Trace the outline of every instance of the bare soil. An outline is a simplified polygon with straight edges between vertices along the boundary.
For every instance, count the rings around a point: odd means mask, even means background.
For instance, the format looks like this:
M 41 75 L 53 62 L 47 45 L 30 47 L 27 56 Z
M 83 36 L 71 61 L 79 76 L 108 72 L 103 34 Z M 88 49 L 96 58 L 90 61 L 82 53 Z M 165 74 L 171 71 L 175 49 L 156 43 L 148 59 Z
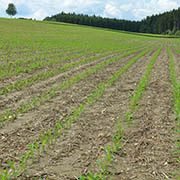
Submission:
M 113 73 L 117 71 L 127 63 L 129 59 L 135 56 L 135 54 L 133 54 L 116 62 L 101 70 L 93 74 L 92 75 L 69 88 L 58 93 L 57 93 L 56 97 L 46 103 L 38 108 L 34 109 L 30 112 L 20 116 L 16 121 L 8 124 L 1 130 L 0 158 L 4 159 L 5 157 L 10 155 L 9 151 L 13 152 L 16 156 L 21 153 L 29 142 L 34 142 L 32 141 L 40 135 L 44 130 L 54 126 L 59 119 L 60 115 L 64 117 L 71 113 L 72 109 L 76 107 L 81 103 L 83 103 L 92 92 L 92 91 L 96 89 L 98 84 L 107 80 Z
M 119 55 L 123 53 L 117 53 L 115 54 L 109 55 L 102 58 L 98 58 L 95 60 L 94 60 L 91 62 L 81 65 L 77 67 L 74 67 L 70 70 L 63 73 L 58 74 L 48 79 L 38 82 L 31 86 L 27 88 L 21 89 L 23 90 L 13 92 L 8 94 L 9 95 L 4 95 L 0 96 L 0 101 L 2 102 L 0 105 L 0 113 L 3 113 L 4 110 L 9 109 L 16 109 L 19 105 L 20 104 L 27 101 L 31 99 L 35 96 L 39 96 L 42 92 L 46 92 L 52 88 L 57 86 L 64 81 L 65 81 L 69 78 L 75 76 L 81 72 L 83 72 L 87 70 L 89 68 L 94 66 L 94 67 L 98 64 L 106 60 L 111 59 L 111 58 Z M 44 72 L 48 69 L 45 68 L 45 70 L 43 70 Z M 82 57 L 85 58 L 89 58 L 87 57 Z M 140 52 L 135 53 L 136 54 Z M 15 101 L 15 106 L 14 104 Z
M 177 155 L 173 153 L 176 148 L 178 136 L 175 130 L 177 125 L 177 120 L 173 110 L 173 97 L 171 80 L 169 66 L 169 59 L 166 48 L 161 53 L 157 61 L 150 77 L 149 84 L 144 93 L 142 99 L 139 104 L 139 109 L 137 113 L 133 119 L 131 127 L 126 128 L 125 135 L 126 139 L 122 154 L 116 156 L 116 163 L 114 164 L 115 170 L 114 174 L 118 174 L 112 179 L 117 180 L 121 179 L 124 180 L 154 180 L 177 179 L 170 173 L 179 172 L 179 165 L 176 159 Z
M 137 87 L 138 83 L 144 72 L 152 56 L 152 52 L 141 58 L 137 63 L 136 63 L 124 74 L 121 77 L 115 85 L 107 91 L 103 97 L 96 103 L 87 110 L 82 116 L 77 123 L 73 124 L 72 128 L 68 132 L 64 133 L 62 137 L 57 144 L 44 155 L 39 163 L 33 165 L 21 178 L 27 179 L 28 178 L 32 179 L 36 176 L 45 178 L 46 176 L 50 179 L 58 179 L 62 180 L 69 179 L 73 179 L 83 173 L 93 169 L 97 159 L 104 153 L 104 147 L 108 144 L 112 142 L 112 135 L 116 129 L 117 119 L 122 112 L 125 112 L 128 106 L 128 100 L 129 98 Z M 108 79 L 114 72 L 119 70 L 121 66 L 122 67 L 129 57 L 128 57 L 125 62 L 121 61 L 108 67 L 105 74 L 102 70 L 101 76 L 98 75 L 97 79 L 97 83 L 94 76 L 92 79 L 87 79 L 84 84 L 80 83 L 81 87 L 86 86 L 87 87 L 86 82 L 88 82 L 91 86 Z M 70 92 L 72 95 L 71 99 L 73 99 L 76 103 L 80 98 L 79 94 L 78 99 L 74 99 L 78 95 L 74 94 L 75 90 L 71 88 Z M 86 92 L 80 94 L 89 95 L 88 91 L 86 88 Z M 19 135 L 20 138 L 24 134 L 28 134 L 24 132 L 24 133 Z M 35 129 L 35 133 L 37 136 L 37 132 Z M 85 88 L 81 88 L 82 91 Z M 69 107 L 70 104 L 66 105 Z M 19 132 L 23 132 L 22 130 Z M 31 127 L 32 129 L 32 122 Z
M 66 131 L 64 131 L 61 137 L 46 153 L 41 155 L 40 161 L 36 162 L 27 169 L 18 179 L 23 180 L 45 179 L 52 180 L 77 180 L 78 176 L 91 172 L 97 172 L 96 161 L 102 157 L 105 153 L 105 147 L 112 144 L 112 136 L 115 132 L 117 128 L 117 118 L 126 114 L 129 104 L 130 97 L 132 96 L 138 86 L 138 82 L 142 78 L 154 52 L 154 50 L 140 59 L 126 71 L 112 87 L 106 90 L 102 97 L 85 111 L 78 120 Z M 170 173 L 178 171 L 177 155 L 172 153 L 176 148 L 177 137 L 176 128 L 176 117 L 173 112 L 173 100 L 172 85 L 170 76 L 168 55 L 165 47 L 156 62 L 150 78 L 148 87 L 144 91 L 143 96 L 139 104 L 139 109 L 137 113 L 131 120 L 131 125 L 127 126 L 126 122 L 122 122 L 124 133 L 123 151 L 115 155 L 111 169 L 112 180 L 155 180 L 176 179 Z M 119 60 L 66 89 L 58 92 L 56 97 L 27 113 L 20 115 L 18 119 L 5 125 L 0 131 L 0 168 L 7 167 L 4 159 L 17 160 L 27 149 L 27 144 L 34 142 L 35 139 L 39 139 L 39 135 L 48 129 L 55 126 L 56 122 L 72 113 L 72 109 L 77 107 L 86 101 L 88 96 L 97 88 L 98 84 L 107 81 L 113 74 L 121 69 L 130 59 L 138 54 L 136 53 Z M 21 102 L 29 100 L 34 96 L 46 91 L 52 86 L 59 85 L 62 81 L 74 76 L 80 72 L 86 71 L 90 67 L 109 58 L 114 57 L 112 55 L 78 67 L 71 70 L 51 78 L 46 81 L 39 82 L 31 87 L 8 95 L 7 100 L 3 96 L 1 107 L 16 108 Z M 178 54 L 174 61 L 178 64 Z

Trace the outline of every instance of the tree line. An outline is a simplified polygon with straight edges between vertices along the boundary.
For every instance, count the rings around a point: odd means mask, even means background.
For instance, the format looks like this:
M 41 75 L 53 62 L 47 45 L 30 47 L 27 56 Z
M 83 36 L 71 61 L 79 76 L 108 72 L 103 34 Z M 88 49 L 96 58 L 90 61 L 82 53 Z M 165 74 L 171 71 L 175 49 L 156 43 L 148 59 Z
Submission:
M 94 16 L 85 15 L 81 14 L 69 13 L 62 12 L 58 14 L 54 15 L 50 17 L 46 17 L 43 21 L 52 21 L 69 23 L 83 25 L 91 26 L 121 30 L 135 32 L 144 33 L 161 34 L 165 34 L 174 35 L 174 34 L 178 35 L 180 28 L 180 8 L 176 9 L 178 10 L 174 10 L 160 14 L 149 16 L 144 19 L 140 21 L 136 21 L 122 20 L 114 18 L 105 18 L 98 16 L 92 15 Z

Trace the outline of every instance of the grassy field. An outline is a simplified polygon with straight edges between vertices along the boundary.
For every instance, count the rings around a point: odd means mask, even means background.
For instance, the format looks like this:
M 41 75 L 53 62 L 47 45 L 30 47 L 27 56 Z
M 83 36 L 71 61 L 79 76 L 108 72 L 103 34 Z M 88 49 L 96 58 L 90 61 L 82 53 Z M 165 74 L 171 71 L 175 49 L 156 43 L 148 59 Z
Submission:
M 180 44 L 179 39 L 153 35 L 128 33 L 119 31 L 60 23 L 10 19 L 0 18 L 0 25 L 0 148 L 0 180 L 7 180 L 87 180 L 151 180 L 180 179 Z

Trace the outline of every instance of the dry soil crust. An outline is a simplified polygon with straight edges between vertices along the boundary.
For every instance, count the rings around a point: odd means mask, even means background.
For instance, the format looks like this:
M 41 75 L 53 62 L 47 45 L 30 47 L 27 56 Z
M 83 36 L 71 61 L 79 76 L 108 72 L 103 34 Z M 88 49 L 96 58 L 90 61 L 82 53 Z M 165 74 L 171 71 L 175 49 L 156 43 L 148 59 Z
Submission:
M 0 157 L 3 161 L 7 157 L 16 157 L 21 154 L 24 150 L 27 144 L 31 142 L 41 134 L 44 130 L 54 126 L 57 121 L 60 115 L 65 116 L 70 113 L 74 107 L 78 107 L 79 104 L 86 100 L 86 99 L 92 92 L 92 91 L 96 89 L 98 84 L 107 80 L 113 73 L 117 71 L 124 66 L 128 62 L 129 58 L 135 57 L 132 55 L 125 58 L 119 60 L 118 62 L 114 63 L 83 80 L 64 91 L 60 91 L 55 98 L 47 102 L 43 105 L 36 109 L 30 112 L 25 114 L 17 119 L 15 122 L 10 124 L 6 126 L 1 130 L 0 143 Z
M 115 172 L 117 175 L 112 179 L 117 180 L 121 179 L 124 180 L 154 180 L 177 179 L 169 173 L 178 173 L 179 169 L 179 165 L 176 160 L 177 156 L 173 153 L 176 148 L 177 135 L 174 131 L 176 128 L 176 117 L 173 113 L 173 105 L 172 98 L 173 100 L 172 86 L 169 67 L 169 58 L 167 53 L 167 49 L 163 49 L 152 72 L 149 82 L 149 84 L 144 93 L 142 99 L 139 104 L 139 110 L 135 116 L 132 120 L 133 126 L 126 130 L 127 141 L 123 149 L 125 153 L 120 156 L 116 156 L 116 162 L 114 166 L 116 170 Z
M 22 90 L 11 93 L 7 95 L 0 96 L 0 102 L 1 100 L 0 109 L 0 113 L 2 113 L 7 109 L 16 109 L 22 104 L 33 99 L 34 96 L 40 96 L 41 93 L 48 92 L 52 87 L 56 87 L 57 86 L 64 81 L 66 81 L 68 78 L 76 76 L 76 75 L 85 71 L 91 67 L 95 67 L 96 65 L 121 54 L 124 52 L 120 52 L 122 53 L 117 53 L 113 54 L 100 58 L 98 58 L 94 60 L 91 62 L 83 64 L 77 67 L 74 67 L 70 70 L 56 75 L 52 77 L 42 81 L 36 83 L 30 87 L 22 89 Z M 97 55 L 92 55 L 95 56 Z
M 42 157 L 40 163 L 34 164 L 20 179 L 33 179 L 33 177 L 40 177 L 44 178 L 47 177 L 51 180 L 75 180 L 77 176 L 94 169 L 94 165 L 96 164 L 96 160 L 104 153 L 104 146 L 112 142 L 112 135 L 116 129 L 117 119 L 121 113 L 126 112 L 128 105 L 128 101 L 129 97 L 137 87 L 138 82 L 144 73 L 146 68 L 149 63 L 153 53 L 149 53 L 149 54 L 143 57 L 136 63 L 124 74 L 121 77 L 115 85 L 107 91 L 101 99 L 87 110 L 87 111 L 83 113 L 81 117 L 72 127 L 67 133 L 64 133 L 62 137 L 53 148 L 49 150 L 47 154 Z M 112 72 L 117 71 L 115 64 Z M 103 76 L 105 77 L 105 73 Z

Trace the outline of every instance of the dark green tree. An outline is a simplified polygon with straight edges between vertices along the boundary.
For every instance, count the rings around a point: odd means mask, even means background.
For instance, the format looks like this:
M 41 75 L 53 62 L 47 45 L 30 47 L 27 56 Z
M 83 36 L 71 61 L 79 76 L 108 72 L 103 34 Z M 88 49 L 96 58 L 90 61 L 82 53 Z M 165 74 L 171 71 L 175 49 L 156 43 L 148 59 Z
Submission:
M 49 17 L 47 17 L 43 20 L 52 21 L 56 21 L 61 22 L 78 24 L 91 26 L 107 28 L 135 32 L 149 33 L 164 34 L 174 35 L 178 29 L 180 32 L 180 8 L 175 10 L 174 10 L 160 14 L 149 16 L 144 19 L 140 21 L 133 21 L 111 18 L 106 18 L 94 15 L 92 16 L 80 14 L 70 13 L 65 13 L 63 12 L 56 15 Z M 179 31 L 177 34 L 179 35 Z
M 13 16 L 17 14 L 17 11 L 15 5 L 13 3 L 9 3 L 7 10 L 6 8 L 6 13 L 12 17 Z

